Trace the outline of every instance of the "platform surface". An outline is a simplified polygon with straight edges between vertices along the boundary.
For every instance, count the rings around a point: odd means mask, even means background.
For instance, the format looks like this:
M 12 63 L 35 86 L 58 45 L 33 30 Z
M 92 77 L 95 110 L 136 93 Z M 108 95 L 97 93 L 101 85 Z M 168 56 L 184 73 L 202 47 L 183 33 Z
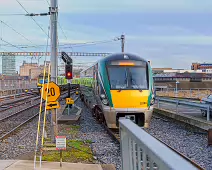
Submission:
M 36 170 L 102 170 L 102 169 L 101 165 L 95 164 L 90 164 L 72 163 L 68 163 L 64 162 L 62 163 L 62 167 L 60 167 L 60 163 L 58 162 L 44 162 L 43 160 L 42 165 L 42 166 L 40 169 L 39 162 L 36 163 Z M 34 170 L 34 162 L 29 160 L 0 160 L 0 170 Z
M 63 111 L 63 112 L 58 118 L 58 123 L 74 123 L 78 121 L 81 116 L 81 111 L 83 110 L 79 107 L 77 106 L 73 106 L 75 107 L 70 108 L 69 112 L 70 111 L 68 114 L 68 108 L 64 108 Z

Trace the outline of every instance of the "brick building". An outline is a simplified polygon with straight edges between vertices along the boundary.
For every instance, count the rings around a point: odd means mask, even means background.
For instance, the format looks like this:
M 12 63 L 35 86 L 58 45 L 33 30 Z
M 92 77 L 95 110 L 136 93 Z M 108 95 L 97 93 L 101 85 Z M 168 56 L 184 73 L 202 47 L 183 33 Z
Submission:
M 30 69 L 38 68 L 38 64 L 36 63 L 26 63 L 26 61 L 23 61 L 23 63 L 20 67 L 20 76 L 29 76 L 30 74 Z
M 21 77 L 26 76 L 30 78 L 31 79 L 36 79 L 42 72 L 43 74 L 44 66 L 44 65 L 37 66 L 39 65 L 36 63 L 26 63 L 26 61 L 24 61 L 22 65 L 20 67 L 20 75 Z M 46 72 L 48 72 L 48 67 L 50 63 L 48 60 L 46 63 Z
M 212 69 L 212 63 L 192 63 L 191 68 L 191 70 L 201 70 Z

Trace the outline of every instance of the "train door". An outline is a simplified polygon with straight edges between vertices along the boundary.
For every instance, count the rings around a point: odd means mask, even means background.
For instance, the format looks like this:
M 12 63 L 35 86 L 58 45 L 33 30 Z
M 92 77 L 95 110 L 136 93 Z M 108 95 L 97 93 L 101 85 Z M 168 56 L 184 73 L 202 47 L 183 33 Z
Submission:
M 93 79 L 94 77 L 93 85 L 94 91 L 96 96 L 97 94 L 98 96 L 98 65 L 97 63 L 94 67 L 94 74 Z

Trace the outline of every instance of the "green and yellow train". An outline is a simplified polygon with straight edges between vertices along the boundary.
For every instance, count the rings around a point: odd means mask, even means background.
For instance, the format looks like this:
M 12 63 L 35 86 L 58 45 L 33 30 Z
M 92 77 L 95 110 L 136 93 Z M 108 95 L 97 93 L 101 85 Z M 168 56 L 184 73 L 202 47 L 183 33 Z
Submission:
M 43 82 L 43 77 L 41 74 L 38 78 L 37 83 L 37 87 L 40 88 L 41 88 L 43 84 L 48 83 L 48 77 L 46 76 Z M 58 76 L 57 80 L 57 84 L 60 85 L 66 85 L 68 82 L 66 78 L 64 77 L 66 76 Z
M 150 121 L 152 116 L 154 100 L 154 86 L 152 74 L 152 69 L 149 62 L 139 56 L 133 54 L 121 53 L 111 55 L 100 60 L 89 68 L 84 70 L 80 74 L 80 78 L 72 79 L 72 84 L 80 84 L 80 96 L 83 101 L 91 108 L 96 119 L 105 124 L 110 128 L 118 128 L 118 121 L 120 117 L 125 117 L 130 119 L 140 126 L 149 127 Z

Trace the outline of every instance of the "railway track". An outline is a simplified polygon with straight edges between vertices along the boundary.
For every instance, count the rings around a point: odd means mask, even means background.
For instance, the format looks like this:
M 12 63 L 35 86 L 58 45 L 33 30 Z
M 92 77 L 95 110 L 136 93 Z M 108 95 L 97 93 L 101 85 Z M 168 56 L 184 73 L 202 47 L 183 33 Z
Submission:
M 7 101 L 13 99 L 19 99 L 24 97 L 28 97 L 29 96 L 30 97 L 35 94 L 31 93 L 20 93 L 22 94 L 17 94 L 5 96 L 0 97 L 0 101 L 2 104 L 3 101 Z
M 36 114 L 31 115 L 33 116 L 28 115 L 27 118 L 25 114 L 25 116 L 26 120 L 25 118 L 22 122 L 21 120 L 21 123 L 17 122 L 17 119 L 16 121 L 17 125 L 16 123 L 15 126 L 11 126 L 13 127 L 8 130 L 6 130 L 8 127 L 8 126 L 5 127 L 6 129 L 3 129 L 3 132 L 1 132 L 0 140 L 4 140 L 6 138 L 14 132 L 19 128 L 29 122 L 37 116 L 38 116 L 39 113 L 36 109 Z M 4 124 L 2 125 L 6 125 L 6 124 L 8 125 L 8 122 L 7 122 Z M 11 121 L 13 125 L 14 125 L 14 121 Z
M 178 154 L 193 165 L 200 170 L 204 170 L 204 168 L 203 168 L 195 162 L 193 161 L 192 160 L 181 153 L 164 142 L 156 137 L 150 134 L 150 135 L 165 145 L 176 153 Z M 120 144 L 120 138 L 119 129 L 109 129 L 105 124 L 104 126 L 109 134 L 115 139 L 115 141 L 119 142 Z M 146 132 L 149 134 L 147 131 Z
M 0 111 L 2 115 L 2 112 L 9 110 L 9 109 L 25 105 L 30 103 L 34 100 L 35 102 L 35 100 L 40 98 L 39 95 L 38 97 L 30 98 L 32 97 L 22 99 L 17 101 L 11 102 L 0 106 Z
M 0 130 L 0 140 L 4 140 L 5 139 L 11 135 L 18 129 L 24 125 L 31 121 L 36 117 L 39 115 L 39 108 L 35 109 L 33 109 L 35 106 L 39 106 L 40 104 L 40 102 L 29 107 L 22 109 L 22 110 L 8 116 L 1 119 L 0 120 L 0 127 L 4 126 Z M 67 96 L 65 95 L 63 95 L 67 93 L 68 92 L 63 92 L 62 95 L 61 99 L 62 99 Z M 24 116 L 24 120 L 22 119 L 22 121 L 19 121 L 19 119 L 23 118 Z M 30 108 L 33 111 L 29 113 Z M 45 102 L 46 101 L 43 101 L 43 105 Z M 73 90 L 72 93 L 74 93 Z M 44 111 L 43 109 L 42 113 Z M 22 115 L 23 113 L 23 117 Z M 10 120 L 11 119 L 13 120 Z
M 30 99 L 35 96 L 37 95 L 32 95 L 30 96 L 26 96 L 12 100 L 7 100 L 4 102 L 0 102 L 0 107 L 3 107 L 7 105 L 15 104 L 24 100 L 26 100 Z

